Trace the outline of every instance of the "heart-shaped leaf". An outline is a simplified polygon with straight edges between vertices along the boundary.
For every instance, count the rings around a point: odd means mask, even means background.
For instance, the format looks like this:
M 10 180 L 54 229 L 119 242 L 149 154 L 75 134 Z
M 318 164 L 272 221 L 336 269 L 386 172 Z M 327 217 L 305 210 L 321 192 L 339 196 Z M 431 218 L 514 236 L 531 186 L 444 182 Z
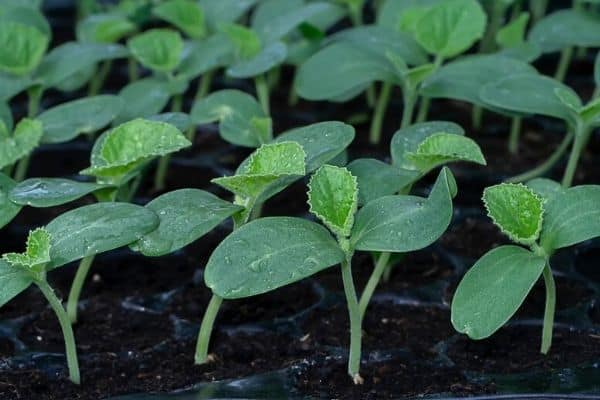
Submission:
M 594 13 L 590 12 L 585 12 L 571 9 L 569 10 L 560 10 L 548 15 L 536 23 L 531 30 L 529 35 L 528 40 L 538 45 L 544 53 L 555 52 L 570 46 L 595 47 L 600 47 L 600 38 L 598 34 L 600 30 L 600 17 Z
M 16 184 L 11 178 L 1 173 L 0 174 L 0 228 L 4 227 L 7 224 L 19 213 L 22 207 L 19 205 L 12 202 L 9 198 L 8 193 L 13 189 Z
M 10 200 L 16 204 L 23 206 L 30 206 L 40 208 L 51 207 L 71 202 L 93 192 L 107 187 L 107 186 L 94 183 L 81 182 L 60 178 L 31 178 L 19 183 L 10 190 L 9 195 Z
M 72 101 L 64 103 L 47 110 L 37 117 L 43 123 L 44 133 L 41 142 L 48 143 L 59 143 L 68 141 L 83 133 L 91 133 L 108 125 L 121 111 L 124 104 L 120 97 L 112 95 L 100 95 Z
M 46 230 L 50 233 L 51 239 L 50 263 L 49 268 L 56 268 L 79 259 L 125 246 L 140 239 L 143 235 L 154 230 L 159 225 L 159 220 L 155 213 L 149 209 L 133 204 L 104 202 L 78 208 L 62 214 L 47 225 Z
M 106 43 L 115 43 L 132 33 L 136 31 L 136 25 L 132 22 L 124 15 L 117 13 L 99 13 L 90 15 L 78 23 L 76 31 L 78 40 L 83 42 Z
M 539 237 L 542 227 L 544 209 L 542 199 L 538 196 L 529 188 L 522 184 L 516 184 L 504 183 L 486 188 L 483 195 L 483 200 L 489 216 L 498 227 L 512 240 L 518 243 L 529 245 L 533 244 Z
M 127 47 L 139 63 L 145 67 L 154 71 L 165 72 L 172 72 L 178 65 L 181 59 L 183 48 L 183 41 L 179 33 L 170 29 L 151 29 L 135 36 L 127 41 Z
M 192 0 L 169 0 L 159 3 L 153 10 L 154 15 L 172 24 L 192 38 L 202 38 L 206 33 L 206 29 L 204 17 L 204 13 L 197 2 Z
M 408 152 L 407 157 L 421 172 L 425 173 L 439 166 L 450 162 L 463 161 L 471 162 L 486 166 L 486 161 L 479 147 L 476 142 L 466 136 L 441 132 L 429 136 L 422 141 L 415 152 Z
M 239 228 L 222 241 L 212 254 L 206 266 L 204 276 L 206 285 L 216 294 L 227 299 L 243 298 L 268 292 L 300 280 L 343 261 L 344 254 L 327 230 L 320 225 L 304 219 L 287 217 L 268 217 L 253 221 Z
M 145 118 L 156 114 L 162 111 L 171 97 L 167 85 L 163 81 L 153 78 L 146 78 L 131 83 L 126 86 L 120 91 L 118 96 L 122 99 L 124 106 L 121 112 L 114 122 L 118 124 L 124 123 L 135 118 Z
M 49 43 L 49 38 L 43 33 L 34 27 L 20 23 L 11 21 L 2 21 L 0 24 L 0 71 L 18 75 L 23 75 L 30 74 L 39 64 L 46 51 Z
M 0 258 L 0 286 L 2 289 L 0 292 L 0 307 L 4 306 L 9 301 L 26 289 L 33 283 L 33 278 L 27 271 L 21 268 L 15 268 Z
M 195 241 L 213 229 L 225 219 L 242 210 L 243 207 L 232 204 L 221 199 L 210 193 L 197 189 L 182 189 L 163 194 L 150 202 L 145 206 L 159 216 L 160 223 L 158 227 L 144 236 L 138 241 L 130 246 L 137 251 L 147 256 L 159 256 L 173 252 Z
M 471 339 L 485 339 L 502 327 L 519 308 L 541 274 L 545 265 L 546 260 L 525 249 L 515 246 L 501 246 L 485 254 L 465 275 L 459 285 L 453 297 L 451 309 L 451 320 L 454 327 L 457 331 L 467 334 Z
M 31 153 L 38 145 L 41 139 L 43 132 L 42 124 L 41 121 L 25 118 L 16 125 L 13 135 L 11 137 L 0 139 L 0 169 L 10 165 Z

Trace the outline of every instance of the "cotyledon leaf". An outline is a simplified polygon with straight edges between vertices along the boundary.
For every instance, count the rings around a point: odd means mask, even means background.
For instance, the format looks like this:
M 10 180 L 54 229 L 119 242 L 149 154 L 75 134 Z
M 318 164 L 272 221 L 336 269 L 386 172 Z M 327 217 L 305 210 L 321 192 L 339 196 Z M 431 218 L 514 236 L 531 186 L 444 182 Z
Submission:
M 178 32 L 170 29 L 151 29 L 135 36 L 128 40 L 127 46 L 137 61 L 144 66 L 154 71 L 165 72 L 171 72 L 177 67 L 181 59 L 184 45 L 183 40 Z
M 31 285 L 33 283 L 33 279 L 31 275 L 27 273 L 24 269 L 12 266 L 0 258 L 0 286 L 3 290 L 0 290 L 0 307 L 4 306 L 9 301 Z
M 22 207 L 19 205 L 12 202 L 9 198 L 8 194 L 17 183 L 9 177 L 4 174 L 0 172 L 0 228 L 1 228 L 10 222 L 20 211 Z
M 17 184 L 10 190 L 9 195 L 10 200 L 16 204 L 24 206 L 26 205 L 39 208 L 50 207 L 68 203 L 93 192 L 107 187 L 107 185 L 87 182 L 81 182 L 60 178 L 30 178 Z
M 206 285 L 216 294 L 226 299 L 232 299 L 248 297 L 271 291 L 310 276 L 326 268 L 340 263 L 344 258 L 344 254 L 328 231 L 321 225 L 304 219 L 288 217 L 266 217 L 251 222 L 236 230 L 220 243 L 211 256 L 207 264 L 204 275 Z
M 226 71 L 227 75 L 234 78 L 249 78 L 257 76 L 268 71 L 284 62 L 287 55 L 287 48 L 285 44 L 281 42 L 275 42 L 268 45 L 264 48 L 255 56 L 249 59 L 240 61 L 231 65 Z
M 12 164 L 31 153 L 38 145 L 43 133 L 42 123 L 37 120 L 25 118 L 18 123 L 12 136 L 5 138 L 0 138 L 0 169 Z

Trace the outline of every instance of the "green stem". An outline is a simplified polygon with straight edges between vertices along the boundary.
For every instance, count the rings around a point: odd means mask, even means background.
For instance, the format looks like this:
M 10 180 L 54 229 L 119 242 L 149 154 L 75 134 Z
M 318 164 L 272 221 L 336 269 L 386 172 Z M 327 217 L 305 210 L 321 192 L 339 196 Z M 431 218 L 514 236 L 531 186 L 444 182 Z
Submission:
M 544 316 L 543 325 L 541 348 L 540 350 L 542 354 L 547 354 L 551 346 L 552 342 L 556 297 L 556 293 L 555 282 L 549 263 L 547 262 L 544 268 L 543 273 L 546 295 Z
M 562 50 L 560 58 L 555 74 L 554 78 L 559 81 L 563 81 L 567 73 L 573 54 L 573 47 L 567 47 Z
M 416 99 L 415 92 L 411 90 L 404 88 L 403 90 L 404 94 L 403 99 L 404 103 L 403 107 L 402 118 L 400 127 L 401 129 L 407 127 L 411 124 Z
M 349 313 L 350 325 L 350 345 L 348 365 L 348 372 L 355 384 L 363 383 L 360 374 L 361 347 L 362 333 L 362 320 L 360 314 L 359 306 L 351 270 L 351 254 L 347 254 L 346 259 L 341 263 L 341 268 L 344 290 Z
M 575 136 L 574 142 L 572 146 L 566 169 L 565 169 L 562 181 L 562 186 L 566 188 L 571 187 L 577 167 L 578 162 L 582 151 L 585 146 L 586 141 L 586 133 L 582 129 L 578 127 Z
M 210 91 L 215 72 L 214 70 L 210 70 L 205 72 L 200 80 L 194 99 L 195 102 L 207 96 Z
M 384 271 L 385 271 L 390 259 L 391 253 L 387 252 L 380 253 L 380 254 L 374 269 L 361 295 L 359 303 L 359 308 L 360 318 L 363 319 L 367 308 Z
M 529 2 L 531 11 L 533 16 L 533 23 L 535 26 L 535 23 L 545 16 L 548 3 L 548 0 L 530 0 Z
M 95 74 L 90 82 L 88 90 L 88 96 L 94 96 L 98 94 L 104 83 L 112 66 L 112 60 L 107 60 L 102 63 L 99 70 Z
M 513 117 L 512 120 L 510 133 L 508 147 L 509 152 L 514 155 L 518 154 L 520 136 L 522 123 L 522 117 Z
M 264 74 L 259 75 L 254 78 L 256 93 L 260 104 L 264 112 L 267 116 L 270 115 L 270 109 L 269 92 L 268 85 L 265 78 Z
M 372 83 L 370 86 L 368 86 L 365 94 L 368 107 L 372 109 L 373 108 L 375 107 L 376 101 L 376 96 L 375 87 Z
M 124 199 L 124 201 L 128 203 L 132 201 L 140 186 L 142 181 L 143 177 L 145 171 L 141 171 L 133 180 L 131 184 L 129 186 L 127 190 L 127 194 Z
M 299 100 L 299 97 L 296 90 L 294 85 L 291 85 L 289 90 L 288 97 L 288 105 L 293 107 L 297 105 Z
M 484 111 L 482 107 L 477 105 L 474 105 L 472 109 L 472 116 L 471 114 L 472 120 L 472 125 L 476 130 L 480 130 L 482 125 L 483 113 Z
M 69 379 L 76 384 L 80 384 L 80 375 L 77 354 L 77 350 L 73 330 L 68 316 L 59 300 L 52 289 L 45 280 L 36 280 L 35 283 L 41 291 L 50 304 L 58 319 L 63 333 L 65 343 L 66 355 L 69 372 Z
M 164 190 L 166 186 L 166 178 L 170 160 L 171 156 L 172 155 L 168 154 L 163 156 L 159 159 L 157 167 L 155 172 L 154 183 L 154 190 L 157 192 Z M 181 93 L 173 97 L 171 105 L 171 112 L 181 112 L 183 99 Z
M 40 86 L 34 86 L 28 90 L 28 110 L 27 114 L 29 118 L 33 118 L 37 115 L 39 111 L 39 107 L 41 99 L 43 92 L 43 88 Z M 26 176 L 29 165 L 30 164 L 31 154 L 28 154 L 20 160 L 17 164 L 14 174 L 14 179 L 18 182 L 22 181 Z
M 428 113 L 430 107 L 431 99 L 426 97 L 422 97 L 417 117 L 416 122 L 420 123 L 426 121 Z M 444 59 L 441 55 L 436 55 L 434 61 L 434 65 L 433 72 L 437 71 L 443 63 Z
M 392 84 L 389 82 L 384 82 L 381 87 L 381 91 L 378 98 L 373 117 L 370 130 L 370 135 L 369 140 L 371 144 L 379 144 L 381 139 L 382 126 L 389 102 L 392 88 Z
M 505 8 L 506 6 L 500 1 L 495 1 L 491 3 L 490 20 L 487 29 L 483 38 L 480 43 L 479 50 L 480 53 L 488 53 L 494 51 L 496 47 L 495 39 L 498 31 L 502 25 L 504 14 Z
M 195 364 L 202 364 L 208 361 L 208 349 L 213 328 L 219 309 L 222 303 L 223 299 L 217 295 L 213 293 L 202 320 L 197 342 L 195 356 Z
M 77 269 L 76 274 L 72 283 L 67 302 L 67 314 L 71 323 L 74 324 L 77 322 L 77 317 L 78 311 L 77 309 L 82 289 L 92 264 L 95 257 L 96 256 L 92 255 L 83 258 L 80 262 L 79 266 Z
M 130 83 L 135 81 L 138 80 L 139 76 L 139 72 L 138 68 L 137 63 L 134 57 L 132 57 L 132 56 L 128 58 L 128 75 L 129 81 Z
M 515 183 L 524 182 L 542 175 L 549 171 L 562 157 L 565 153 L 574 137 L 574 133 L 571 131 L 569 131 L 563 140 L 551 156 L 543 163 L 537 167 L 531 170 L 519 175 L 510 178 L 505 181 Z

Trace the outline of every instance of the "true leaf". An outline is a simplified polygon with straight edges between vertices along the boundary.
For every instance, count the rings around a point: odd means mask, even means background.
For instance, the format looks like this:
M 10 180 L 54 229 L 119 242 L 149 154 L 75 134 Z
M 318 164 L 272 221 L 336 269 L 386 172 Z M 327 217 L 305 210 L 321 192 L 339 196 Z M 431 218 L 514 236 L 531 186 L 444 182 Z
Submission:
M 456 194 L 456 184 L 450 171 L 445 167 L 440 173 L 427 199 L 415 196 L 401 195 L 385 196 L 367 203 L 356 215 L 354 227 L 352 232 L 351 245 L 357 250 L 391 252 L 407 252 L 421 249 L 429 245 L 439 238 L 447 228 L 452 218 L 452 199 Z
M 178 65 L 181 59 L 181 55 L 183 50 L 183 41 L 179 33 L 170 29 L 151 29 L 128 40 L 127 47 L 139 63 L 153 71 L 168 72 L 172 72 Z
M 346 237 L 350 235 L 358 205 L 358 186 L 356 178 L 345 168 L 328 165 L 324 165 L 313 174 L 308 185 L 309 189 L 308 194 L 308 202 L 310 206 L 310 211 L 316 216 L 333 232 L 340 237 Z
M 512 184 L 504 183 L 486 188 L 483 195 L 483 200 L 489 216 L 498 227 L 515 242 L 527 245 L 530 245 L 538 239 L 542 228 L 544 209 L 542 199 L 531 190 L 522 184 Z
M 0 286 L 2 289 L 0 292 L 0 307 L 4 306 L 9 301 L 30 286 L 33 282 L 32 276 L 23 269 L 14 267 L 0 258 Z
M 197 189 L 181 189 L 164 194 L 147 203 L 146 207 L 154 212 L 159 218 L 160 222 L 157 228 L 143 236 L 140 240 L 130 246 L 134 249 L 147 256 L 159 256 L 173 252 L 200 238 L 214 228 L 224 220 L 244 208 L 225 201 L 210 193 Z
M 50 235 L 44 228 L 39 228 L 29 232 L 26 244 L 26 249 L 24 253 L 10 253 L 4 254 L 2 259 L 14 267 L 23 267 L 28 269 L 32 269 L 37 266 L 44 265 L 50 262 Z
M 523 43 L 526 29 L 529 19 L 529 12 L 523 12 L 511 22 L 500 28 L 496 34 L 496 42 L 503 48 L 510 48 L 515 47 Z
M 42 142 L 47 143 L 59 143 L 68 141 L 83 133 L 91 133 L 109 124 L 121 111 L 124 104 L 120 97 L 112 95 L 100 95 L 67 102 L 47 110 L 39 115 L 38 119 L 42 122 L 44 130 L 44 134 L 42 138 Z
M 427 137 L 419 145 L 415 152 L 409 152 L 406 156 L 420 171 L 427 172 L 436 167 L 450 162 L 461 161 L 473 162 L 482 165 L 486 165 L 485 159 L 479 147 L 476 142 L 466 136 L 440 132 Z
M 169 101 L 170 95 L 167 86 L 163 81 L 153 78 L 145 78 L 131 83 L 126 86 L 119 92 L 118 96 L 122 99 L 124 106 L 121 112 L 114 122 L 120 124 L 131 120 L 135 118 L 142 118 L 151 116 L 161 112 Z
M 157 227 L 159 222 L 158 218 L 154 212 L 146 208 L 132 204 L 122 203 L 103 202 L 82 207 L 64 213 L 49 223 L 46 227 L 52 238 L 51 257 L 50 268 L 55 268 L 79 259 L 104 252 L 127 245 L 138 240 L 144 235 Z
M 9 4 L 10 0 L 3 0 L 0 4 L 0 24 L 3 24 L 7 22 L 14 22 L 35 28 L 46 36 L 50 41 L 52 34 L 50 24 L 42 12 L 39 8 L 32 7 L 25 5 L 26 1 L 19 1 L 14 4 Z
M 196 1 L 190 0 L 168 0 L 159 4 L 153 9 L 153 13 L 158 17 L 172 24 L 184 32 L 189 36 L 196 39 L 203 37 L 206 33 L 206 29 L 203 11 Z
M 77 39 L 84 42 L 107 43 L 114 43 L 132 33 L 136 30 L 136 25 L 123 15 L 116 13 L 99 14 L 90 15 L 77 24 Z
M 258 34 L 251 29 L 239 24 L 229 24 L 224 26 L 220 29 L 228 36 L 233 46 L 237 60 L 248 60 L 254 58 L 261 52 L 262 44 Z
M 488 337 L 504 325 L 517 310 L 540 276 L 545 265 L 545 259 L 523 248 L 511 245 L 498 247 L 484 255 L 466 274 L 460 283 L 452 300 L 451 313 L 451 320 L 454 327 L 457 331 L 467 334 L 471 339 L 483 339 Z
M 9 21 L 2 21 L 0 24 L 0 71 L 18 75 L 23 75 L 31 73 L 38 65 L 46 51 L 49 43 L 49 39 L 46 35 L 35 28 L 21 23 Z
M 106 185 L 85 182 L 81 182 L 60 178 L 31 178 L 19 183 L 10 190 L 9 195 L 10 200 L 16 204 L 23 206 L 30 206 L 40 208 L 51 207 L 71 202 L 88 194 L 101 189 L 106 188 Z
M 598 34 L 600 30 L 600 17 L 594 13 L 569 9 L 567 10 L 560 10 L 548 15 L 536 23 L 532 28 L 528 36 L 528 41 L 535 43 L 541 48 L 544 53 L 555 52 L 569 46 L 600 47 L 600 38 Z
M 7 224 L 18 214 L 22 207 L 21 206 L 10 201 L 8 194 L 14 187 L 17 183 L 11 179 L 11 178 L 1 173 L 0 174 L 0 229 Z
M 33 151 L 38 145 L 43 133 L 42 123 L 36 120 L 25 118 L 18 123 L 12 136 L 4 139 L 0 139 L 0 169 L 12 164 L 24 157 Z
M 284 61 L 287 55 L 287 48 L 283 42 L 274 42 L 265 47 L 253 57 L 248 59 L 244 59 L 231 65 L 226 71 L 228 76 L 235 78 L 251 78 L 266 72 L 279 65 Z
M 268 217 L 256 220 L 240 227 L 219 244 L 207 263 L 204 275 L 206 285 L 216 294 L 227 299 L 243 298 L 267 292 L 303 279 L 344 260 L 344 254 L 327 230 L 318 224 L 304 219 L 287 217 Z

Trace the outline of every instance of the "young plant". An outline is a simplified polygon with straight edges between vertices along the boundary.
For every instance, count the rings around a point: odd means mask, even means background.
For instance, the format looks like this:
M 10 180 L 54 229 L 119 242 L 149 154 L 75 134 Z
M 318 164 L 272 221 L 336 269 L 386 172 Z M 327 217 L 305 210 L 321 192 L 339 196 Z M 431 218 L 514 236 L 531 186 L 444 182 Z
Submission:
M 43 135 L 43 129 L 41 121 L 33 119 L 25 118 L 17 124 L 12 134 L 8 132 L 8 127 L 0 120 L 0 170 L 3 170 L 9 174 L 13 170 L 13 166 L 17 165 L 14 175 L 15 180 L 20 180 L 24 177 L 26 164 L 21 160 L 26 160 L 30 155 L 34 149 L 38 146 Z
M 498 30 L 495 39 L 500 49 L 499 54 L 528 62 L 532 62 L 538 58 L 541 54 L 541 50 L 536 43 L 525 40 L 525 35 L 529 18 L 529 13 L 523 12 L 517 16 L 509 23 Z
M 476 340 L 487 338 L 503 326 L 516 312 L 538 279 L 543 276 L 546 293 L 546 299 L 540 352 L 546 354 L 551 347 L 556 298 L 556 291 L 551 266 L 551 256 L 557 250 L 600 236 L 600 186 L 594 185 L 579 186 L 566 189 L 556 182 L 545 179 L 537 179 L 527 184 L 532 188 L 519 184 L 502 184 L 490 187 L 484 191 L 483 200 L 490 218 L 516 245 L 503 245 L 490 251 L 480 258 L 462 279 L 452 300 L 451 313 L 452 323 L 456 330 Z

